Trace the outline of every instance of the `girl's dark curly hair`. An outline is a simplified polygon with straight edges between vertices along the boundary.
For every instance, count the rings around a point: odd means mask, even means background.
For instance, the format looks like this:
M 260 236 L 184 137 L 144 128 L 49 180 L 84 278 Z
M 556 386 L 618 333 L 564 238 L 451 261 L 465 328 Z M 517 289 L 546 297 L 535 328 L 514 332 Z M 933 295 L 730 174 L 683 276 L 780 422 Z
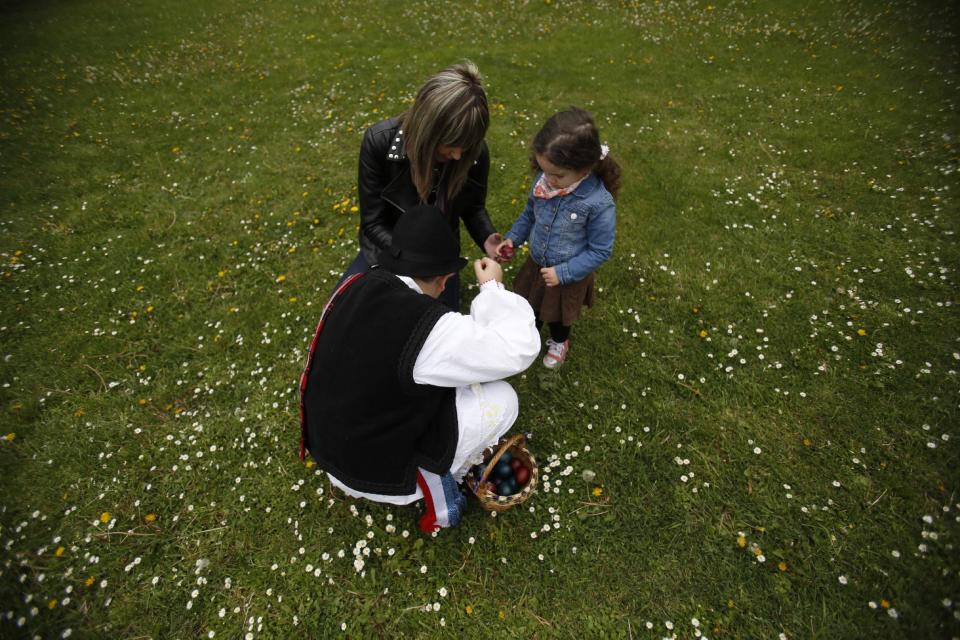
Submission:
M 601 146 L 599 132 L 590 113 L 577 107 L 570 107 L 551 116 L 534 138 L 530 155 L 531 165 L 534 171 L 541 171 L 536 159 L 536 155 L 542 155 L 553 164 L 568 169 L 579 171 L 590 168 L 600 178 L 609 192 L 616 198 L 620 188 L 621 169 L 618 163 L 608 154 L 601 160 Z

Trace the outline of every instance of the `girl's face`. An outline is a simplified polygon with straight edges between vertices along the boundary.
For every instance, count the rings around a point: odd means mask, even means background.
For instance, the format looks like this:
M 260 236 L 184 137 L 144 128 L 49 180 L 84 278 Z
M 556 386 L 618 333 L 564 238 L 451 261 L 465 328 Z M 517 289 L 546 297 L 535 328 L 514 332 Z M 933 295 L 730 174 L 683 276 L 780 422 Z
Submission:
M 544 173 L 546 179 L 551 188 L 556 189 L 563 189 L 577 182 L 589 173 L 590 169 L 579 170 L 575 170 L 557 166 L 552 163 L 544 156 L 539 154 L 535 154 L 536 161 Z

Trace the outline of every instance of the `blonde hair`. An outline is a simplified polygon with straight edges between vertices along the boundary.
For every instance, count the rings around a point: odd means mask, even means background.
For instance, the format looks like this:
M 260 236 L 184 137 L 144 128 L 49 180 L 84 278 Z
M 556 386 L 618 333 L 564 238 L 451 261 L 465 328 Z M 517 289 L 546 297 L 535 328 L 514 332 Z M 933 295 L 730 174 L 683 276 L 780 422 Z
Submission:
M 475 160 L 479 157 L 489 121 L 488 103 L 477 67 L 470 60 L 446 68 L 428 79 L 418 92 L 413 105 L 402 117 L 406 151 L 410 164 L 412 181 L 422 201 L 426 202 L 431 191 L 436 148 L 440 145 L 463 148 L 460 160 L 450 162 L 452 170 L 447 179 L 447 197 L 451 199 L 459 193 Z

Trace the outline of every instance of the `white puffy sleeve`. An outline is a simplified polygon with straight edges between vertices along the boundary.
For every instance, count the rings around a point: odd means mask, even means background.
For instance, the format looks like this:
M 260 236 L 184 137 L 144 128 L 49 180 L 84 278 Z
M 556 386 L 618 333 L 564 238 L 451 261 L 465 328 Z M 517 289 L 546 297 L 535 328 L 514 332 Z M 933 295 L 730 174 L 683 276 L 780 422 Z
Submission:
M 501 379 L 519 373 L 529 367 L 540 353 L 540 336 L 534 324 L 534 314 L 529 304 L 524 298 L 508 291 L 495 281 L 489 281 L 480 286 L 480 292 L 472 302 L 469 316 L 451 312 L 441 317 L 428 336 L 415 362 L 413 378 L 416 383 L 445 387 L 455 387 Z

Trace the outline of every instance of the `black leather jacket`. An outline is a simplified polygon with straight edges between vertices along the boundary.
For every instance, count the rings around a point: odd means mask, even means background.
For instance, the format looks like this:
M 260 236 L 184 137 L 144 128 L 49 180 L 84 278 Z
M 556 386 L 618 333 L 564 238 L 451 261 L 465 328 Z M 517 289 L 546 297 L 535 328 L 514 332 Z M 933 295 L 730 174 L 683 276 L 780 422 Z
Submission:
M 420 204 L 419 196 L 411 179 L 409 162 L 405 154 L 400 118 L 390 118 L 369 128 L 364 135 L 359 156 L 358 188 L 361 222 L 358 240 L 365 259 L 369 265 L 379 264 L 379 253 L 391 245 L 393 227 L 397 220 L 409 207 Z M 459 240 L 459 220 L 462 219 L 471 237 L 482 250 L 485 239 L 495 231 L 485 206 L 489 164 L 489 153 L 484 142 L 481 153 L 471 170 L 461 191 L 447 205 L 445 215 L 452 230 Z

